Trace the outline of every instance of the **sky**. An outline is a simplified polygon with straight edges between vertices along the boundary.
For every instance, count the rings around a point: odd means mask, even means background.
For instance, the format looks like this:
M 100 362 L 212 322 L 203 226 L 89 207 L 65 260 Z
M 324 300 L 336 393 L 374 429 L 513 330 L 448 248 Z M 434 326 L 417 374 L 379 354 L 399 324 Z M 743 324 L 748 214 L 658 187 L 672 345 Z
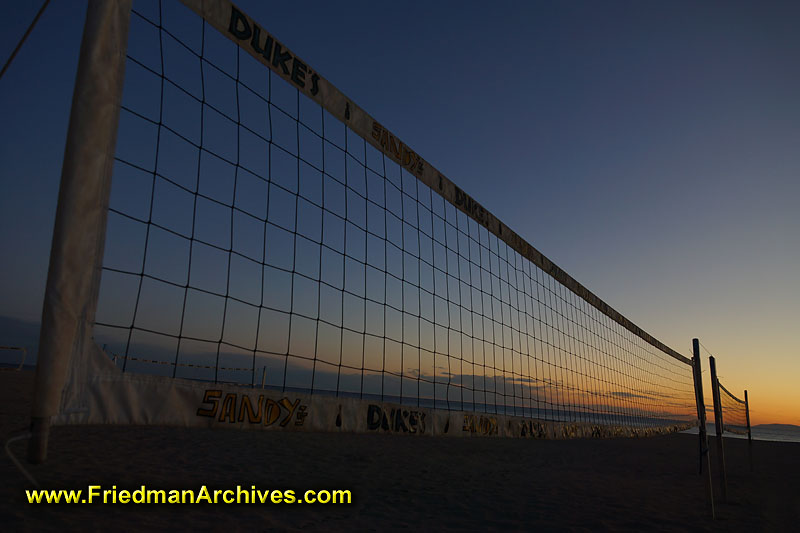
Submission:
M 239 6 L 418 153 L 567 272 L 646 331 L 684 355 L 691 356 L 691 339 L 697 337 L 716 359 L 720 380 L 733 392 L 749 390 L 753 423 L 800 423 L 800 355 L 794 333 L 800 320 L 800 283 L 796 276 L 800 253 L 800 107 L 795 96 L 800 93 L 800 37 L 794 29 L 800 6 L 787 2 L 495 2 L 488 11 L 484 2 L 418 2 L 404 6 L 378 2 L 314 2 L 273 4 L 241 0 Z M 0 280 L 0 315 L 36 323 L 41 313 L 61 163 L 84 14 L 83 2 L 54 1 L 0 83 L 0 184 L 0 245 L 5 252 Z M 14 3 L 0 22 L 0 58 L 6 59 L 38 9 L 36 3 Z

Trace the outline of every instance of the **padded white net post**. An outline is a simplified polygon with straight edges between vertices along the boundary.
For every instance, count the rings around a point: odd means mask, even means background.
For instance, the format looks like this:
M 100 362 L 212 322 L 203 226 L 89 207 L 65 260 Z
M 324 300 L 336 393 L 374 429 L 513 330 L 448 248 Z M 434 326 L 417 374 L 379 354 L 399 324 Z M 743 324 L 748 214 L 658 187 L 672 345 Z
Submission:
M 102 363 L 103 359 L 89 356 L 96 347 L 91 339 L 100 281 L 109 194 L 121 101 L 131 0 L 89 0 L 71 109 L 43 310 L 32 414 L 32 438 L 29 450 L 29 460 L 35 463 L 42 462 L 46 456 L 48 426 L 51 418 L 64 412 L 66 383 L 74 383 L 76 387 L 93 363 Z

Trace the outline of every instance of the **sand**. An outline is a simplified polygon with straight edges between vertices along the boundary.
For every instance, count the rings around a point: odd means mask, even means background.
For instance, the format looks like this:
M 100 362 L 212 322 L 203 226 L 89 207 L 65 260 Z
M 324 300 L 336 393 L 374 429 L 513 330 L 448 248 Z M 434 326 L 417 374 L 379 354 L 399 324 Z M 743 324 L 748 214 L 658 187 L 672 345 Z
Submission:
M 623 530 L 734 530 L 767 531 L 793 530 L 800 521 L 800 443 L 754 442 L 755 472 L 749 470 L 746 441 L 725 438 L 729 503 L 716 502 L 717 520 L 712 522 L 707 505 L 705 478 L 698 475 L 697 436 L 681 434 L 638 439 L 547 441 L 542 440 L 417 438 L 387 435 L 221 431 L 150 427 L 87 426 L 53 428 L 49 459 L 44 465 L 27 467 L 43 488 L 85 489 L 90 484 L 135 489 L 144 484 L 151 488 L 198 488 L 203 484 L 217 488 L 254 485 L 271 489 L 351 489 L 352 505 L 133 505 L 31 505 L 26 502 L 23 490 L 33 488 L 4 454 L 0 462 L 2 528 L 10 531 L 25 530 L 192 529 L 385 530 L 389 529 L 458 530 L 606 529 Z M 3 442 L 27 425 L 33 373 L 0 371 L 0 436 Z M 24 457 L 25 441 L 10 444 L 17 457 Z

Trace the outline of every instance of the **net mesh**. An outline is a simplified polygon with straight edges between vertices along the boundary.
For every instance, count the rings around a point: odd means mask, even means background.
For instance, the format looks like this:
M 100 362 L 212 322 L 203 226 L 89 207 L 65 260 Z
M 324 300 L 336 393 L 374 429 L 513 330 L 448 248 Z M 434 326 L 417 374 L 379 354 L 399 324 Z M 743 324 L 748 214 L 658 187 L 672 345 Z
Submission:
M 746 403 L 738 398 L 727 390 L 722 384 L 718 382 L 720 391 L 720 398 L 722 413 L 723 427 L 723 431 L 746 435 L 748 432 L 748 427 L 746 411 Z
M 100 298 L 94 334 L 123 371 L 368 399 L 444 409 L 498 413 L 548 420 L 642 427 L 664 426 L 696 419 L 692 367 L 664 353 L 596 309 L 385 156 L 315 103 L 178 3 L 137 4 L 132 14 L 125 85 L 114 169 Z

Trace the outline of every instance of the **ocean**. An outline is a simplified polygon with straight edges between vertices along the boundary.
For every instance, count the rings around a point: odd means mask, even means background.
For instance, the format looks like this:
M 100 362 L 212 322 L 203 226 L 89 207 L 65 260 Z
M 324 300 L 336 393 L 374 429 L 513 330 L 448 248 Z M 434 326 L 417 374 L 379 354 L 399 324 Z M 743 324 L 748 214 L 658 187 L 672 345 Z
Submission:
M 800 443 L 800 426 L 789 425 L 785 424 L 766 424 L 751 427 L 752 439 L 757 440 L 783 442 L 796 442 Z M 724 438 L 747 439 L 747 436 L 728 432 L 724 432 Z M 716 436 L 715 425 L 712 423 L 707 423 L 707 431 L 709 436 Z M 693 428 L 683 433 L 697 434 L 698 428 Z

